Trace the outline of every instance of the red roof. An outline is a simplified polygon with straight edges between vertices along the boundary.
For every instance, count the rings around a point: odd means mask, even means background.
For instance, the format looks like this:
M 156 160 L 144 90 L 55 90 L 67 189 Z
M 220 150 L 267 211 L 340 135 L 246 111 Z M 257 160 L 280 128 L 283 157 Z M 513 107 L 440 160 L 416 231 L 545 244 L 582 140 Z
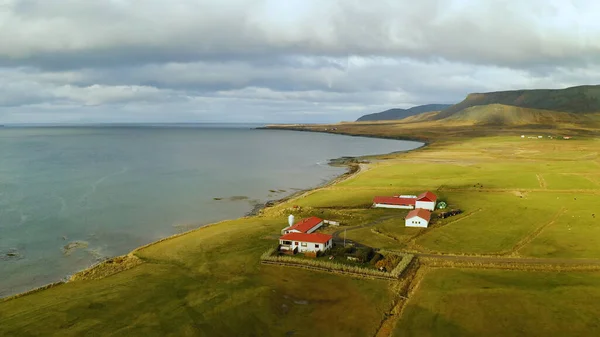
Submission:
M 379 204 L 400 205 L 407 205 L 414 206 L 417 199 L 413 198 L 403 198 L 395 197 L 381 196 L 377 196 L 375 197 L 374 198 L 374 203 Z
M 429 222 L 431 217 L 431 212 L 427 210 L 423 209 L 417 209 L 410 211 L 407 216 L 406 219 L 409 219 L 415 217 L 419 217 Z
M 313 228 L 323 221 L 322 219 L 315 217 L 311 217 L 302 220 L 289 228 L 286 230 L 296 230 L 305 233 Z
M 431 192 L 427 191 L 427 192 L 420 194 L 417 198 L 418 201 L 425 201 L 434 202 L 437 200 L 437 196 Z
M 334 237 L 334 236 L 321 233 L 312 233 L 308 234 L 304 233 L 290 233 L 284 235 L 280 237 L 280 240 L 293 241 L 307 242 L 314 243 L 321 243 L 325 244 L 326 243 Z

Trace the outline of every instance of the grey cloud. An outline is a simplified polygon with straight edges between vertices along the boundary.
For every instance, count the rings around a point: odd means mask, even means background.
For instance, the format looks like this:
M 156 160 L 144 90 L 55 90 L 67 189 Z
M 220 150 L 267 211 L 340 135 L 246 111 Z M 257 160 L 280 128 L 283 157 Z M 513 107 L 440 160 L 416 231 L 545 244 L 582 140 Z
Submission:
M 451 103 L 459 101 L 469 92 L 541 87 L 556 88 L 581 84 L 595 84 L 600 75 L 600 25 L 596 24 L 600 3 L 577 1 L 560 3 L 543 0 L 521 1 L 502 0 L 491 2 L 459 0 L 387 1 L 304 0 L 300 1 L 238 0 L 215 1 L 203 0 L 148 1 L 134 0 L 107 1 L 95 0 L 83 1 L 5 0 L 0 10 L 0 122 L 20 120 L 121 121 L 210 121 L 229 120 L 252 121 L 324 121 L 351 120 L 363 114 L 389 108 L 431 103 Z
M 0 36 L 0 55 L 4 65 L 14 65 L 19 62 L 47 68 L 94 67 L 150 63 L 231 60 L 269 62 L 287 55 L 303 55 L 341 57 L 349 55 L 425 58 L 442 58 L 446 60 L 513 67 L 534 67 L 539 65 L 596 63 L 600 54 L 600 30 L 585 13 L 600 10 L 599 6 L 590 2 L 566 19 L 566 24 L 555 24 L 558 15 L 567 15 L 565 10 L 546 0 L 478 2 L 425 0 L 420 2 L 406 1 L 303 1 L 303 6 L 310 8 L 310 12 L 289 24 L 277 22 L 265 10 L 268 1 L 184 1 L 154 2 L 60 1 L 27 0 L 14 2 L 3 15 L 5 23 Z

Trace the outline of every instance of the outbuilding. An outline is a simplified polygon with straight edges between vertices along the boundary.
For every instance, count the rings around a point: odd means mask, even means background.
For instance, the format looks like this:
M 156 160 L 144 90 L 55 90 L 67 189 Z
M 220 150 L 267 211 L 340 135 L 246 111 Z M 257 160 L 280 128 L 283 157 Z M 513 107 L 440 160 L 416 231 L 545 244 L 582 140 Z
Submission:
M 405 219 L 405 227 L 418 227 L 427 228 L 431 218 L 431 212 L 427 210 L 423 209 L 416 209 L 408 213 Z
M 306 234 L 312 233 L 324 225 L 324 220 L 314 216 L 302 220 L 293 225 L 282 230 L 282 234 L 297 233 L 308 233 Z
M 417 197 L 415 204 L 415 208 L 418 209 L 424 209 L 432 211 L 436 210 L 435 209 L 436 204 L 437 200 L 437 196 L 431 192 L 427 191 L 428 192 L 423 193 Z
M 416 198 L 408 197 L 399 197 L 379 196 L 375 196 L 373 202 L 373 207 L 378 208 L 384 208 L 407 209 L 414 209 L 415 207 Z
M 323 251 L 332 248 L 332 242 L 333 236 L 321 233 L 313 233 L 309 234 L 303 233 L 289 233 L 281 236 L 279 242 L 280 244 L 279 249 L 283 251 L 300 252 L 300 253 L 307 252 L 314 252 Z

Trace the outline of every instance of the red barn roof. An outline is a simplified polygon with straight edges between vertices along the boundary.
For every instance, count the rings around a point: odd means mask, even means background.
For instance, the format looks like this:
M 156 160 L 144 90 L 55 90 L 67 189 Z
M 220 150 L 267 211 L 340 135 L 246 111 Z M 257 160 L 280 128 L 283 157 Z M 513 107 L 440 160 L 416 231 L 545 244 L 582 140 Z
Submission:
M 284 235 L 280 237 L 281 240 L 292 241 L 308 242 L 313 243 L 320 243 L 325 244 L 334 237 L 331 235 L 320 233 L 312 233 L 308 234 L 304 233 L 290 233 Z
M 374 203 L 379 204 L 400 205 L 407 205 L 414 206 L 417 199 L 413 198 L 405 198 L 395 197 L 381 196 L 377 196 L 375 197 L 374 198 Z
M 313 228 L 323 221 L 322 219 L 315 217 L 311 217 L 302 220 L 289 228 L 286 230 L 296 230 L 305 233 Z
M 429 222 L 431 218 L 431 212 L 427 210 L 423 209 L 415 209 L 408 213 L 406 219 L 409 219 L 415 217 L 419 217 Z
M 425 201 L 434 202 L 437 200 L 437 196 L 431 192 L 427 191 L 427 192 L 420 194 L 417 198 L 418 201 Z

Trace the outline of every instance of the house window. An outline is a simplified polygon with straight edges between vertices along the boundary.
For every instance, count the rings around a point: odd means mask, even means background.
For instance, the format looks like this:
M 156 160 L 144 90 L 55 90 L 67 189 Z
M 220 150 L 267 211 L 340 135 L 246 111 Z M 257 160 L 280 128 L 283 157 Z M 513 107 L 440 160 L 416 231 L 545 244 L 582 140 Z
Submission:
M 286 245 L 290 245 L 293 243 L 290 241 L 281 241 L 281 244 Z
M 304 242 L 302 243 L 301 244 L 302 247 L 307 247 L 307 243 Z
M 321 246 L 319 244 L 315 244 L 315 248 L 319 248 Z
M 298 246 L 298 242 L 295 242 L 295 245 Z

